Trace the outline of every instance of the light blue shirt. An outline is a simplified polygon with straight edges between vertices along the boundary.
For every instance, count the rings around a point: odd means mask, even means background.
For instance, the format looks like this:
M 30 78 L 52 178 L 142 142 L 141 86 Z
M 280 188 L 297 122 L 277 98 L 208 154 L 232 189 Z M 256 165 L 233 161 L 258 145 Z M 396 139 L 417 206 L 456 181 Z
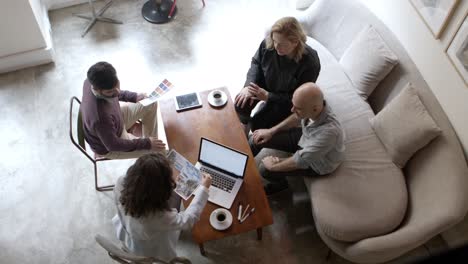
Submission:
M 123 179 L 121 176 L 118 180 L 114 190 L 114 197 L 117 208 L 117 213 L 112 220 L 117 236 L 131 252 L 142 256 L 159 258 L 168 261 L 177 256 L 176 249 L 181 229 L 191 229 L 199 217 L 208 199 L 208 189 L 201 185 L 194 192 L 195 197 L 185 211 L 177 212 L 176 208 L 168 211 L 158 212 L 142 218 L 135 218 L 125 214 L 121 203 L 119 202 Z
M 313 121 L 309 119 L 301 119 L 302 135 L 297 145 L 303 148 L 299 150 L 292 156 L 298 168 L 305 169 L 310 168 L 320 175 L 331 173 L 339 166 L 344 159 L 344 153 L 345 149 L 344 142 L 344 132 L 339 122 L 329 106 L 326 104 L 317 120 Z

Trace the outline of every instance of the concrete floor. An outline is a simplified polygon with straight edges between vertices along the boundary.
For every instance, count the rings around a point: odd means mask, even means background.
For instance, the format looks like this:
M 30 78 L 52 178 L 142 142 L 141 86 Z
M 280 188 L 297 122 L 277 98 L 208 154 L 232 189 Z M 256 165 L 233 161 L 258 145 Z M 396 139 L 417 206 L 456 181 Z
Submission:
M 251 58 L 263 37 L 264 31 L 275 19 L 294 12 L 294 1 L 278 0 L 208 0 L 206 8 L 202 8 L 201 1 L 178 1 L 178 13 L 176 19 L 168 24 L 156 25 L 145 22 L 140 13 L 144 0 L 117 0 L 105 15 L 125 21 L 123 25 L 99 23 L 83 38 L 79 37 L 86 22 L 71 14 L 89 11 L 86 4 L 50 12 L 53 40 L 56 53 L 55 63 L 0 75 L 1 148 L 0 167 L 0 263 L 113 263 L 102 248 L 95 243 L 94 236 L 99 233 L 115 240 L 110 221 L 115 212 L 111 194 L 94 191 L 92 165 L 71 143 L 68 137 L 68 118 L 69 98 L 74 95 L 81 97 L 82 82 L 89 67 L 95 62 L 104 60 L 112 63 L 117 69 L 122 88 L 139 92 L 149 92 L 165 77 L 175 84 L 174 93 L 183 93 L 190 90 L 203 90 L 226 85 L 233 96 L 242 87 Z M 195 263 L 350 263 L 334 254 L 326 261 L 328 249 L 315 231 L 307 194 L 301 181 L 293 181 L 293 192 L 283 194 L 270 200 L 275 223 L 264 230 L 263 242 L 256 241 L 254 232 L 206 243 L 207 257 L 202 257 L 187 231 L 183 233 L 179 245 L 179 255 L 188 257 Z M 444 242 L 439 236 L 422 247 L 416 249 L 391 263 L 405 263 L 445 248 Z M 110 183 L 123 173 L 132 161 L 112 161 L 100 167 L 101 183 Z M 97 7 L 103 6 L 103 2 L 97 2 Z

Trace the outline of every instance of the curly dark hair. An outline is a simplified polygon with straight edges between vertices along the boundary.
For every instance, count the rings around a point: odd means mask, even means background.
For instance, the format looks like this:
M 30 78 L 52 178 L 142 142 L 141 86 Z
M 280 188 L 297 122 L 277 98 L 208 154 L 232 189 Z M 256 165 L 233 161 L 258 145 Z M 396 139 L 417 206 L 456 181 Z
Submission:
M 126 214 L 136 218 L 145 217 L 158 211 L 170 210 L 168 201 L 176 184 L 172 177 L 172 169 L 169 161 L 162 153 L 153 153 L 142 156 L 129 168 L 123 181 L 123 188 L 121 192 L 120 202 L 122 205 Z
M 96 64 L 92 65 L 89 69 L 87 73 L 87 77 L 90 83 L 96 88 L 105 90 L 109 90 L 114 88 L 117 84 L 118 80 L 115 68 L 111 64 L 107 62 L 97 62 Z

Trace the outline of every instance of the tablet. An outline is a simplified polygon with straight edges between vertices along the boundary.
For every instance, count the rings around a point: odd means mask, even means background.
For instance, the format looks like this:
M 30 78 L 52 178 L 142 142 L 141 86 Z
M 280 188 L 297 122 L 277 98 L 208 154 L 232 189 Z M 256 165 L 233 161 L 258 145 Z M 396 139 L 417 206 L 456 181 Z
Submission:
M 191 93 L 187 94 L 181 95 L 175 97 L 175 101 L 176 111 L 180 111 L 201 107 L 202 105 L 200 97 L 198 93 Z

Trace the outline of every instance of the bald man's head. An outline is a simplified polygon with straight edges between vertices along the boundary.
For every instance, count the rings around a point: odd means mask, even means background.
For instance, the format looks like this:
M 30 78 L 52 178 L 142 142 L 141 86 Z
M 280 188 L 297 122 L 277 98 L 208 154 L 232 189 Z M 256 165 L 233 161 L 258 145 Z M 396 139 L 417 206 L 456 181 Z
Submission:
M 314 119 L 320 115 L 324 105 L 324 97 L 322 92 L 316 83 L 309 82 L 303 84 L 294 92 L 292 100 L 293 105 L 292 112 L 296 113 L 297 116 L 301 118 L 310 118 Z

